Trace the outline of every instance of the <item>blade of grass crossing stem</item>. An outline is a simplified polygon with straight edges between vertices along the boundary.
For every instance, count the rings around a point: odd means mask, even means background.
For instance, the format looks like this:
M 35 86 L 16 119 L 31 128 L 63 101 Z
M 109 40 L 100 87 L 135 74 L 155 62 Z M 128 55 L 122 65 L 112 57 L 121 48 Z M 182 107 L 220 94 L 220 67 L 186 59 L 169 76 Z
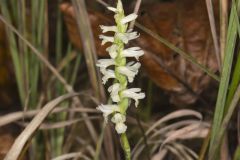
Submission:
M 195 65 L 200 69 L 206 73 L 211 77 L 217 81 L 220 81 L 219 77 L 216 75 L 206 67 L 196 61 L 196 59 L 189 54 L 185 52 L 181 49 L 177 47 L 171 43 L 169 42 L 159 35 L 151 31 L 151 30 L 136 22 L 135 25 L 140 29 L 148 34 L 154 38 L 168 47 L 180 55 L 185 59 Z
M 214 117 L 211 132 L 210 146 L 210 150 L 209 155 L 212 149 L 215 144 L 214 143 L 219 132 L 221 124 L 223 119 L 227 93 L 229 85 L 230 76 L 231 72 L 233 57 L 236 42 L 237 34 L 237 26 L 236 22 L 238 18 L 239 17 L 236 17 L 233 11 L 234 10 L 231 10 L 230 19 L 227 37 L 227 41 L 224 60 L 221 78 L 218 94 L 216 106 L 214 114 Z M 238 11 L 240 9 L 240 5 L 239 0 L 237 0 L 237 7 Z

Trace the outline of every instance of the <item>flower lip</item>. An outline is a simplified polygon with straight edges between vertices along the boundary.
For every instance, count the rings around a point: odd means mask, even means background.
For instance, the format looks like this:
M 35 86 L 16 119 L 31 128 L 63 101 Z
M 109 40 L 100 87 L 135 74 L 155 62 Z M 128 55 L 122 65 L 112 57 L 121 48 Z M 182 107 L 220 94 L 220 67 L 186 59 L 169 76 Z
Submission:
M 134 78 L 138 73 L 138 69 L 140 68 L 141 64 L 138 62 L 134 64 L 134 62 L 130 62 L 125 66 L 118 67 L 119 74 L 120 73 L 126 76 L 127 76 L 129 82 L 132 83 Z
M 122 19 L 121 18 L 121 23 L 124 24 L 128 23 L 134 20 L 138 17 L 138 15 L 134 13 L 131 14 L 127 16 Z
M 103 75 L 102 79 L 104 85 L 108 80 L 108 79 L 112 78 L 116 78 L 114 71 L 109 69 L 102 69 L 100 70 L 104 76 Z
M 105 105 L 101 104 L 101 105 L 97 107 L 97 110 L 100 110 L 102 112 L 105 119 L 106 121 L 108 117 L 108 116 L 113 113 L 115 112 L 119 112 L 120 111 L 120 107 L 119 109 L 118 105 Z
M 141 99 L 145 98 L 145 93 L 142 93 L 140 88 L 130 88 L 132 89 L 127 89 L 123 91 L 122 91 L 121 95 L 124 97 L 131 98 L 135 100 L 135 106 L 137 107 L 139 103 L 139 99 Z
M 108 26 L 100 25 L 100 29 L 101 28 L 103 33 L 110 32 L 117 32 L 118 30 L 116 26 Z
M 108 42 L 109 42 L 113 43 L 114 41 L 114 37 L 101 35 L 98 37 L 103 40 L 102 41 L 101 45 L 103 45 L 107 43 Z
M 135 57 L 137 61 L 138 59 L 139 61 L 139 57 L 143 55 L 144 55 L 144 51 L 140 49 L 142 48 L 139 47 L 133 47 L 123 50 L 122 56 L 123 55 L 125 57 Z
M 118 33 L 116 34 L 118 38 L 122 40 L 124 44 L 125 43 L 126 44 L 131 40 L 138 38 L 140 35 L 136 32 L 128 32 L 124 33 Z
M 107 69 L 106 68 L 110 66 L 115 65 L 115 61 L 112 59 L 101 59 L 97 61 L 99 62 L 95 65 L 99 67 L 100 67 L 100 71 L 103 72 L 105 72 L 103 71 Z

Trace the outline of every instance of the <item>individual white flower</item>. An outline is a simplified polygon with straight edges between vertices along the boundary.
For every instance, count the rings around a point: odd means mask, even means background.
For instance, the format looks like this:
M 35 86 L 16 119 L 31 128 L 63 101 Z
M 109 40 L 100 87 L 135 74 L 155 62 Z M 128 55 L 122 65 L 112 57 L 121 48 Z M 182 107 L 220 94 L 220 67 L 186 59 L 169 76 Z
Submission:
M 144 51 L 140 49 L 142 48 L 139 47 L 133 47 L 123 50 L 122 55 L 125 57 L 135 57 L 137 61 L 138 59 L 139 61 L 139 57 L 143 55 L 144 55 Z
M 120 84 L 118 83 L 116 83 L 114 84 L 108 88 L 108 92 L 110 93 L 112 94 L 110 94 L 113 101 L 114 102 L 119 102 L 120 101 L 119 92 L 120 88 Z
M 105 50 L 108 51 L 109 54 L 112 59 L 115 59 L 116 58 L 118 53 L 117 54 L 117 50 L 118 46 L 115 44 L 112 45 Z
M 138 15 L 134 13 L 131 14 L 127 16 L 126 15 L 123 19 L 122 18 L 120 22 L 122 23 L 120 24 L 125 24 L 130 22 L 134 20 L 138 17 Z
M 116 113 L 116 115 L 115 113 L 111 120 L 112 122 L 116 124 L 119 123 L 124 123 L 126 120 L 126 116 L 120 113 Z
M 103 75 L 102 79 L 104 85 L 108 80 L 108 79 L 112 78 L 116 78 L 115 74 L 113 70 L 105 69 L 107 70 L 100 70 L 104 76 Z
M 128 80 L 130 83 L 133 82 L 134 77 L 137 75 L 138 71 L 139 67 L 140 69 L 141 64 L 138 62 L 134 64 L 132 62 L 128 63 L 126 66 L 122 66 L 118 67 L 119 74 L 120 73 L 126 76 L 127 76 Z
M 130 88 L 132 89 L 127 89 L 121 92 L 122 97 L 131 98 L 135 100 L 135 106 L 137 107 L 139 103 L 139 99 L 141 99 L 145 98 L 145 93 L 142 93 L 140 88 Z
M 127 67 L 134 71 L 138 71 L 141 66 L 141 63 L 137 62 L 136 63 L 132 61 L 130 63 L 129 61 L 126 65 Z
M 130 29 L 128 32 L 124 33 L 117 33 L 116 35 L 122 42 L 123 40 L 123 43 L 127 44 L 129 41 L 137 38 L 140 36 L 137 32 L 132 32 Z
M 101 59 L 97 61 L 99 62 L 95 65 L 99 67 L 100 67 L 100 71 L 103 72 L 107 69 L 106 68 L 115 64 L 115 61 L 112 59 Z
M 116 13 L 117 11 L 117 9 L 113 7 L 107 7 L 107 9 Z
M 101 45 L 103 45 L 108 42 L 109 42 L 113 43 L 114 41 L 114 37 L 101 35 L 98 37 L 103 40 L 102 41 Z
M 121 134 L 126 132 L 127 128 L 127 126 L 123 123 L 117 123 L 115 126 L 115 128 L 118 134 Z
M 119 0 L 118 0 L 117 7 L 116 8 L 112 7 L 106 7 L 111 11 L 112 11 L 116 13 L 118 12 L 120 12 L 118 13 L 123 12 L 123 6 L 121 1 Z
M 117 32 L 118 30 L 116 26 L 108 26 L 100 25 L 100 29 L 101 28 L 103 33 L 110 32 Z
M 119 106 L 117 105 L 105 105 L 102 104 L 96 108 L 101 111 L 102 113 L 103 111 L 103 115 L 105 119 L 106 121 L 108 117 L 108 116 L 113 113 L 115 112 L 119 112 L 120 110 Z

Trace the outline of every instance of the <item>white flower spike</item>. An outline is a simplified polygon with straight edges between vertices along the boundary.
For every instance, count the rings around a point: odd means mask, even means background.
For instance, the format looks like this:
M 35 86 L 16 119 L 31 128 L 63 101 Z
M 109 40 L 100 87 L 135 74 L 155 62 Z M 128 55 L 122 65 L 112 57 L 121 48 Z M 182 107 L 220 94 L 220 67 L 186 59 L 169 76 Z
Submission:
M 114 84 L 109 87 L 108 91 L 114 104 L 110 105 L 100 105 L 97 109 L 103 112 L 105 120 L 109 117 L 111 117 L 111 122 L 115 124 L 115 129 L 118 134 L 123 134 L 127 131 L 126 120 L 126 113 L 130 103 L 129 103 L 131 99 L 135 100 L 135 106 L 137 107 L 140 99 L 144 99 L 145 94 L 141 92 L 141 88 L 136 88 L 128 89 L 128 83 L 132 83 L 135 77 L 138 73 L 138 71 L 141 65 L 139 62 L 128 62 L 127 58 L 132 57 L 138 61 L 140 56 L 143 56 L 144 52 L 142 51 L 140 47 L 133 47 L 126 49 L 124 48 L 126 44 L 140 36 L 139 34 L 131 29 L 128 30 L 129 23 L 137 18 L 137 14 L 133 13 L 125 16 L 121 0 L 118 0 L 117 7 L 108 7 L 109 10 L 115 12 L 115 17 L 116 25 L 112 26 L 105 26 L 101 25 L 100 27 L 103 33 L 110 32 L 114 32 L 114 36 L 110 36 L 100 35 L 99 37 L 102 41 L 102 45 L 109 43 L 113 44 L 106 49 L 109 54 L 111 58 L 98 60 L 97 65 L 103 75 L 102 80 L 104 85 L 110 79 L 114 80 Z

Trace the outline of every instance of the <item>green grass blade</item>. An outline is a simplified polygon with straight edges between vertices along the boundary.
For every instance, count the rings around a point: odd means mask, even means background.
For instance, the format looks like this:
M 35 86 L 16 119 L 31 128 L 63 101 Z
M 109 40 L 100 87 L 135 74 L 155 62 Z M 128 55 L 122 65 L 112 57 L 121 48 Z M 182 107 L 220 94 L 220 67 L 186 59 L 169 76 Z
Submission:
M 230 16 L 230 19 L 227 37 L 227 41 L 224 60 L 221 78 L 218 95 L 215 111 L 214 116 L 211 133 L 210 148 L 210 150 L 209 155 L 211 152 L 215 144 L 216 138 L 219 133 L 224 114 L 224 111 L 229 84 L 230 77 L 232 65 L 233 58 L 236 41 L 237 35 L 237 26 L 236 21 L 238 21 L 238 18 L 234 13 L 232 9 Z M 239 0 L 237 2 L 237 7 L 238 11 L 240 9 L 240 5 Z
M 238 146 L 235 152 L 233 160 L 240 160 L 240 146 Z

